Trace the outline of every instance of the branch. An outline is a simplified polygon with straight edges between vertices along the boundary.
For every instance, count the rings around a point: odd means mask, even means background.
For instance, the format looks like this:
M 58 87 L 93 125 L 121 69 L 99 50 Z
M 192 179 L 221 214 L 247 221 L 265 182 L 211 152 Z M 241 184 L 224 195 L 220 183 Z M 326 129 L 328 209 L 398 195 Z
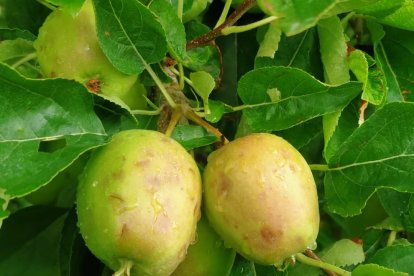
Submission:
M 189 50 L 197 47 L 204 46 L 209 44 L 218 37 L 222 34 L 222 30 L 227 27 L 234 25 L 241 17 L 245 13 L 256 4 L 256 0 L 244 0 L 244 2 L 225 20 L 223 24 L 219 25 L 218 27 L 203 35 L 194 39 L 187 43 L 187 50 Z

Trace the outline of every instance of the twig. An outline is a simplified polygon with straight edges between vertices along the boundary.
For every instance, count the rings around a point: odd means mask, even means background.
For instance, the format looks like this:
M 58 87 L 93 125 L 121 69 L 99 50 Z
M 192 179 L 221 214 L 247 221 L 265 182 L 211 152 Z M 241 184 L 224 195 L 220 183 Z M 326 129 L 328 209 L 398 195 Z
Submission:
M 245 0 L 224 22 L 224 23 L 218 26 L 218 27 L 203 35 L 194 39 L 187 43 L 187 50 L 206 45 L 210 44 L 214 40 L 222 34 L 222 30 L 227 27 L 234 25 L 241 17 L 245 13 L 256 4 L 256 0 Z

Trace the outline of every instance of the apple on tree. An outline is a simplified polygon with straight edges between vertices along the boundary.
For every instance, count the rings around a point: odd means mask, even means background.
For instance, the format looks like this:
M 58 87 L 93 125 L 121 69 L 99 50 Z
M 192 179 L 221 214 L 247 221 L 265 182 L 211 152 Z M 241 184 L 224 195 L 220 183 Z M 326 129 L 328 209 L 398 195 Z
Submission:
M 94 12 L 92 2 L 93 1 L 87 0 L 77 15 L 73 16 L 68 12 L 60 10 L 55 10 L 49 15 L 41 28 L 40 28 L 38 37 L 34 44 L 37 54 L 39 65 L 45 76 L 54 78 L 59 77 L 76 80 L 84 84 L 91 92 L 121 100 L 132 109 L 144 109 L 146 102 L 143 96 L 146 95 L 146 88 L 140 83 L 138 75 L 127 75 L 117 70 L 110 62 L 102 51 L 97 38 Z

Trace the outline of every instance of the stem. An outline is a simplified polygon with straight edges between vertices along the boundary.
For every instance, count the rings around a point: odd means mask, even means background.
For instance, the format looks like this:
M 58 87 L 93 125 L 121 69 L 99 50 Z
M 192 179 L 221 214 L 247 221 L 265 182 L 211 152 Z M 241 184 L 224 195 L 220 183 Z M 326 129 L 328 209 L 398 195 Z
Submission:
M 54 11 L 55 10 L 58 8 L 50 4 L 43 0 L 37 0 L 37 2 L 39 2 L 41 4 Z
M 263 19 L 252 23 L 250 24 L 239 26 L 231 26 L 223 28 L 221 32 L 224 35 L 228 35 L 234 33 L 239 33 L 248 31 L 254 29 L 272 22 L 279 18 L 275 16 L 270 16 L 268 17 Z
M 133 267 L 133 262 L 129 260 L 121 260 L 121 267 L 111 276 L 122 276 L 127 275 L 125 276 L 130 276 L 130 272 L 132 267 Z
M 224 23 L 229 11 L 231 6 L 232 0 L 226 0 L 226 1 L 221 14 L 220 17 L 217 22 L 214 28 L 216 28 L 222 24 Z
M 16 68 L 21 65 L 35 58 L 36 58 L 37 55 L 36 52 L 32 52 L 34 53 L 31 53 L 20 59 L 10 66 L 15 69 Z
M 178 63 L 179 73 L 179 89 L 182 90 L 184 89 L 185 84 L 185 80 L 184 80 L 185 78 L 183 65 L 182 63 Z
M 174 111 L 172 115 L 166 131 L 165 130 L 165 135 L 169 137 L 171 137 L 173 131 L 178 122 L 182 115 L 182 111 L 180 107 L 177 107 Z
M 316 260 L 321 261 L 321 260 L 312 250 L 308 249 L 305 252 L 306 256 L 310 257 L 311 258 Z M 328 270 L 324 270 L 327 275 L 330 276 L 336 276 L 338 275 L 334 272 Z
M 151 107 L 155 110 L 157 110 L 160 108 L 152 102 L 147 96 L 143 95 L 143 96 L 150 107 Z
M 158 110 L 132 110 L 131 113 L 135 115 L 151 115 L 151 116 L 155 115 L 159 115 L 161 113 L 161 109 L 156 109 Z
M 189 109 L 184 113 L 185 117 L 203 127 L 215 135 L 223 144 L 227 144 L 229 142 L 225 136 L 216 128 L 205 121 L 196 114 L 193 110 Z
M 329 165 L 323 164 L 310 164 L 309 166 L 311 170 L 320 171 L 328 171 L 331 169 L 327 166 Z
M 184 0 L 178 0 L 178 7 L 177 14 L 180 20 L 181 21 L 182 21 L 183 13 L 183 6 Z
M 234 25 L 241 17 L 245 13 L 256 4 L 256 0 L 245 0 L 221 25 L 207 33 L 201 36 L 194 39 L 187 43 L 187 50 L 189 50 L 197 47 L 204 46 L 209 44 L 218 37 L 223 34 L 220 32 L 225 28 Z
M 391 246 L 394 242 L 396 240 L 397 232 L 398 231 L 391 231 L 388 238 L 387 242 L 387 246 Z
M 153 79 L 157 86 L 160 90 L 163 95 L 170 106 L 175 109 L 177 105 L 172 98 L 164 86 L 162 82 L 158 77 L 151 67 L 150 65 L 145 62 L 145 67 L 148 72 Z
M 320 268 L 324 270 L 328 270 L 337 274 L 341 276 L 351 276 L 351 272 L 349 272 L 345 270 L 331 264 L 323 262 L 323 261 L 313 259 L 301 253 L 295 254 L 295 258 L 302 263 L 307 265 L 316 267 Z

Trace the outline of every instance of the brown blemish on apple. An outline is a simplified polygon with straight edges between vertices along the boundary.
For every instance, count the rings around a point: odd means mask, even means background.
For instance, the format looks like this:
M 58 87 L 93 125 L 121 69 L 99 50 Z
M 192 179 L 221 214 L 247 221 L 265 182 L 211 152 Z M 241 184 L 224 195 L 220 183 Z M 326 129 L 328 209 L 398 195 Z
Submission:
M 141 167 L 146 168 L 149 166 L 150 162 L 150 160 L 146 159 L 144 160 L 139 160 L 134 163 L 135 166 L 141 168 Z
M 123 178 L 124 176 L 124 171 L 120 170 L 112 173 L 113 178 L 119 180 Z
M 120 236 L 121 238 L 128 232 L 128 228 L 127 224 L 124 223 L 122 227 Z
M 85 82 L 85 85 L 90 92 L 95 93 L 97 94 L 101 92 L 101 81 L 98 79 L 90 79 Z
M 169 138 L 165 137 L 164 136 L 161 140 L 162 142 L 170 144 L 168 143 L 171 143 L 171 140 Z
M 221 176 L 218 188 L 219 189 L 219 193 L 220 197 L 224 197 L 228 195 L 227 194 L 230 188 L 232 183 L 231 182 L 226 175 L 222 174 L 221 175 Z
M 108 196 L 112 199 L 115 199 L 121 202 L 122 204 L 124 201 L 124 199 L 119 195 L 115 194 L 111 194 Z
M 268 226 L 263 226 L 260 231 L 260 234 L 263 240 L 267 243 L 272 243 L 276 240 L 278 236 L 281 236 L 281 232 L 279 230 L 277 234 L 273 229 L 272 229 Z

